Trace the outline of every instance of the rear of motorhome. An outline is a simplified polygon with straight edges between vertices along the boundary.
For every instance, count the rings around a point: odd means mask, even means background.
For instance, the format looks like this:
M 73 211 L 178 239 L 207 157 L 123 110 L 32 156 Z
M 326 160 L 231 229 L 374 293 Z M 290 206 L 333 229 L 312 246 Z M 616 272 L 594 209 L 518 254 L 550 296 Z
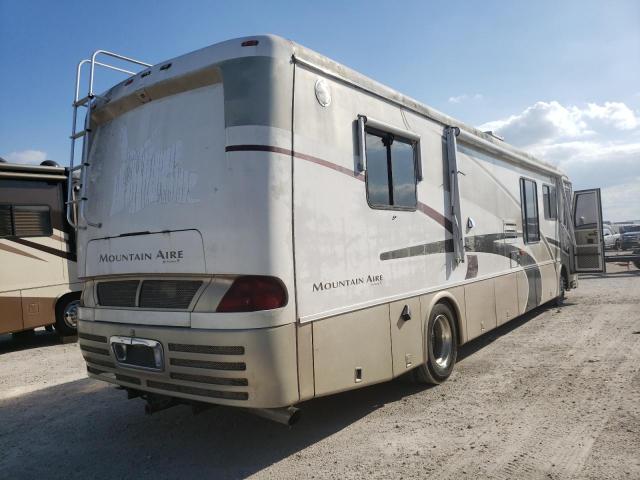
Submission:
M 150 401 L 166 398 L 261 409 L 288 407 L 308 399 L 368 385 L 410 373 L 419 382 L 441 383 L 451 374 L 459 346 L 544 303 L 563 298 L 565 290 L 577 286 L 576 272 L 604 269 L 599 190 L 572 193 L 570 180 L 554 167 L 301 46 L 278 37 L 260 36 L 227 41 L 141 70 L 99 96 L 92 92 L 73 103 L 91 108 L 84 127 L 85 145 L 81 167 L 82 189 L 79 202 L 78 235 L 79 272 L 85 283 L 79 317 L 79 341 L 91 377 L 118 384 Z M 88 62 L 92 71 L 114 55 L 100 50 Z M 575 224 L 573 198 L 581 215 Z
M 68 171 L 47 161 L 42 165 L 29 165 L 0 163 L 0 334 L 26 332 L 38 327 L 54 326 L 59 333 L 66 336 L 76 334 L 77 312 L 82 284 L 76 277 L 75 233 L 65 221 L 65 202 L 68 183 Z

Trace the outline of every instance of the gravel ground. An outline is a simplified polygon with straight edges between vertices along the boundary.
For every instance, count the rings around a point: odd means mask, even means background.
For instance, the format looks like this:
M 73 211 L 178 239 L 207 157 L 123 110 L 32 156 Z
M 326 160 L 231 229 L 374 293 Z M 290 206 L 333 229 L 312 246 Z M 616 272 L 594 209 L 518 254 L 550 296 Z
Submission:
M 76 344 L 60 345 L 54 336 L 42 332 L 27 343 L 16 343 L 8 337 L 0 337 L 0 473 L 2 478 L 266 478 L 271 479 L 294 478 L 469 478 L 520 479 L 531 478 L 640 479 L 640 271 L 613 266 L 608 276 L 585 276 L 563 308 L 542 307 L 464 346 L 456 369 L 449 382 L 434 388 L 418 388 L 399 380 L 305 403 L 300 422 L 291 429 L 229 408 L 215 408 L 195 415 L 183 405 L 146 417 L 141 399 L 127 401 L 124 393 L 109 385 L 84 378 L 84 365 Z

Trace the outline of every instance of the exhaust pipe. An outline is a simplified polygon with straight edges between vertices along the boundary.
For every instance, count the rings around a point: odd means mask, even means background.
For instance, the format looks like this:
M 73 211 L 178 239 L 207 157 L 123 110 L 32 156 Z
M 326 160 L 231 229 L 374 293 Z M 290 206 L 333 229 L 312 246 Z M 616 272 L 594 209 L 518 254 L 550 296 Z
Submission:
M 249 408 L 244 410 L 247 412 L 266 419 L 289 426 L 291 426 L 299 420 L 300 414 L 300 409 L 292 406 L 291 407 L 275 408 Z

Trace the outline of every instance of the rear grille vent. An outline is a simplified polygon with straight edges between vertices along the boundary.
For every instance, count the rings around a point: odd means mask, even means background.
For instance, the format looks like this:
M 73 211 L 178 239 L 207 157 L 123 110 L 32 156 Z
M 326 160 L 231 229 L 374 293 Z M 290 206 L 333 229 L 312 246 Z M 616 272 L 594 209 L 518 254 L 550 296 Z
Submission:
M 170 376 L 172 379 L 202 383 L 219 385 L 234 386 L 248 386 L 248 380 L 244 378 L 227 378 L 211 377 L 204 375 L 198 375 L 178 373 L 171 373 Z
M 87 367 L 86 367 L 88 372 L 97 375 L 105 374 L 108 372 L 92 367 L 87 365 Z
M 98 303 L 102 306 L 159 309 L 187 309 L 191 303 L 195 295 L 202 285 L 203 281 L 185 280 L 143 280 L 138 300 L 138 289 L 140 285 L 140 280 L 124 280 L 120 281 L 99 282 L 97 286 Z
M 107 338 L 104 336 L 90 334 L 80 332 L 82 333 L 78 333 L 78 338 L 83 339 L 91 341 L 103 343 L 107 343 Z
M 169 363 L 174 366 L 179 366 L 197 368 L 217 370 L 238 371 L 242 371 L 246 370 L 246 364 L 243 362 L 219 362 L 187 359 L 171 358 Z
M 99 282 L 97 286 L 98 301 L 100 305 L 106 306 L 125 307 L 135 307 L 136 303 L 136 298 L 139 280 L 128 280 L 124 281 Z
M 105 355 L 108 356 L 110 352 L 106 349 L 93 347 L 81 344 L 80 347 L 81 350 L 86 352 L 93 353 L 101 355 Z
M 202 281 L 166 280 L 148 280 L 143 282 L 140 296 L 139 307 L 144 308 L 186 309 L 189 306 L 194 296 L 202 284 Z
M 141 385 L 141 383 L 140 379 L 126 375 L 124 375 L 116 373 L 115 376 L 116 379 L 124 382 Z
M 199 345 L 179 344 L 169 343 L 168 347 L 170 351 L 178 352 L 202 354 L 223 355 L 242 355 L 246 352 L 243 346 L 217 346 Z
M 167 383 L 148 380 L 146 385 L 151 388 L 159 389 L 200 396 L 204 396 L 212 398 L 216 398 L 236 400 L 248 400 L 248 393 L 244 392 L 222 391 L 218 391 L 180 385 L 171 384 Z
M 115 368 L 115 365 L 111 362 L 103 360 L 101 360 L 86 356 L 84 356 L 84 358 L 87 362 L 105 367 L 111 368 Z

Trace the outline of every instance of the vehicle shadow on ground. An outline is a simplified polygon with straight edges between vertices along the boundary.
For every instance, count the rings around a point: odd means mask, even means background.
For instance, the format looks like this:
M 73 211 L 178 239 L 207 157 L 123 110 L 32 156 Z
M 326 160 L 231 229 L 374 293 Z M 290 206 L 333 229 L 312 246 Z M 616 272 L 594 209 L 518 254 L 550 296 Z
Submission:
M 50 332 L 42 329 L 31 333 L 25 333 L 16 336 L 9 334 L 4 334 L 0 335 L 0 355 L 7 353 L 19 351 L 34 348 L 39 348 L 63 344 L 61 337 L 55 332 Z
M 189 406 L 178 406 L 149 416 L 144 414 L 144 403 L 141 399 L 127 400 L 124 391 L 90 379 L 81 379 L 0 402 L 0 422 L 3 432 L 0 436 L 0 470 L 6 478 L 128 478 L 132 477 L 175 478 L 244 478 L 293 455 L 356 422 L 385 405 L 426 390 L 402 381 L 393 381 L 306 402 L 300 406 L 303 412 L 300 422 L 291 428 L 257 417 L 238 409 L 215 407 L 194 416 Z
M 346 427 L 362 420 L 383 406 L 396 403 L 402 409 L 403 399 L 423 392 L 431 387 L 417 386 L 401 379 L 302 403 L 301 421 L 291 429 L 233 408 L 215 407 L 194 416 L 188 406 L 179 406 L 148 416 L 144 414 L 144 403 L 141 399 L 127 400 L 125 392 L 107 384 L 89 379 L 82 379 L 27 394 L 0 402 L 0 421 L 4 435 L 0 435 L 0 469 L 8 478 L 21 477 L 71 478 L 78 477 L 107 478 L 151 477 L 155 479 L 205 476 L 211 478 L 245 478 L 285 459 L 305 461 L 302 452 L 305 448 L 339 432 Z M 461 347 L 458 359 L 463 360 L 497 339 L 524 325 L 552 306 L 542 306 Z M 38 458 L 46 458 L 47 462 L 33 462 Z

